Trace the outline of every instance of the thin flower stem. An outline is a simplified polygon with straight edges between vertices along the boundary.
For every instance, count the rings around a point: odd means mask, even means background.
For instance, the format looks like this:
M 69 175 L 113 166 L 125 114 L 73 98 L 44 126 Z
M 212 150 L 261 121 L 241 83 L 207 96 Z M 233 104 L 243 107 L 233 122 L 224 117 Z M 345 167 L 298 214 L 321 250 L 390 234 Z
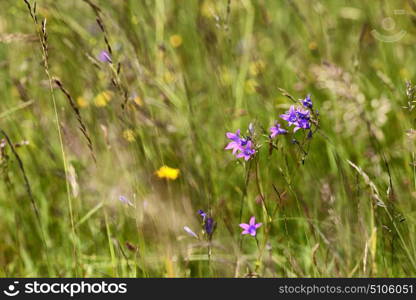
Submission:
M 269 215 L 268 209 L 265 202 L 265 198 L 262 192 L 260 184 L 259 175 L 259 159 L 257 155 L 256 160 L 256 167 L 255 171 L 256 179 L 256 184 L 258 191 L 259 194 L 264 208 L 268 219 L 270 218 L 270 213 Z
M 256 242 L 259 252 L 260 250 L 259 242 L 257 236 L 256 234 L 255 239 Z
M 46 31 L 46 19 L 42 20 L 41 29 L 40 29 L 35 9 L 31 10 L 30 4 L 27 0 L 23 0 L 27 5 L 36 30 L 37 37 L 41 47 L 42 52 L 43 67 L 48 79 L 48 84 L 53 106 L 55 122 L 60 146 L 65 177 L 67 199 L 69 212 L 71 231 L 71 238 L 73 245 L 73 254 L 75 263 L 74 267 L 74 271 L 76 275 L 78 274 L 79 264 L 79 253 L 78 237 L 76 233 L 75 226 L 71 195 L 70 194 L 70 189 L 68 177 L 68 165 L 64 145 L 63 136 L 61 130 L 56 98 L 54 93 L 52 77 L 49 70 L 47 34 Z
M 212 253 L 211 240 L 208 240 L 207 248 L 208 264 L 208 269 L 211 270 L 211 257 Z
M 258 256 L 256 262 L 255 272 L 257 273 L 258 272 L 261 265 L 261 261 L 262 253 L 263 252 L 260 246 L 259 240 L 258 239 L 256 234 L 255 239 L 257 245 L 258 251 Z
M 244 199 L 247 198 L 247 194 L 249 181 L 250 178 L 249 175 L 251 167 L 251 159 L 248 164 L 248 167 L 246 167 L 246 172 L 244 189 L 243 194 L 241 198 L 240 204 L 240 208 L 239 219 L 240 223 L 242 222 L 242 218 L 244 203 Z M 247 166 L 247 164 L 244 165 Z

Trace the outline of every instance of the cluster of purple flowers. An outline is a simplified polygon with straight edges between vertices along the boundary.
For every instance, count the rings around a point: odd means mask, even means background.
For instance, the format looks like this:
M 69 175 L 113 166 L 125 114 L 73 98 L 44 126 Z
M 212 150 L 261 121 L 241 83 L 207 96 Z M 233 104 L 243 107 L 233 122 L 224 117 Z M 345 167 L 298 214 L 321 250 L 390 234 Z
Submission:
M 314 118 L 318 116 L 318 112 L 313 110 L 313 103 L 310 95 L 308 95 L 303 99 L 299 100 L 300 105 L 292 105 L 286 113 L 280 115 L 280 118 L 287 122 L 288 127 L 294 126 L 293 133 L 295 133 L 301 129 L 307 131 L 307 136 L 312 138 L 312 124 L 316 124 L 318 121 Z M 243 158 L 247 161 L 256 154 L 256 145 L 254 141 L 255 137 L 254 128 L 253 124 L 249 124 L 248 136 L 241 136 L 241 132 L 239 128 L 235 133 L 229 132 L 226 133 L 226 137 L 230 140 L 224 150 L 232 150 L 232 153 L 238 158 Z M 263 223 L 257 223 L 254 216 L 250 218 L 249 223 L 242 223 L 238 225 L 243 229 L 241 234 L 255 237 L 257 233 L 257 229 L 261 227 Z M 200 210 L 198 212 L 202 219 L 203 230 L 210 239 L 211 237 L 216 225 L 213 219 L 207 215 L 204 211 Z M 269 137 L 272 139 L 279 135 L 283 135 L 288 133 L 288 130 L 284 128 L 276 121 L 274 125 L 269 129 L 270 133 Z M 197 236 L 186 227 L 185 229 L 191 236 Z M 293 139 L 294 143 L 298 143 L 296 139 Z M 257 145 L 258 149 L 262 145 Z
M 296 108 L 292 105 L 288 111 L 284 114 L 280 115 L 280 117 L 288 123 L 288 127 L 294 125 L 294 132 L 295 132 L 300 129 L 310 129 L 311 125 L 310 124 L 310 112 L 309 110 L 305 110 L 300 107 L 296 107 Z
M 240 129 L 239 129 L 234 133 L 230 132 L 226 133 L 227 139 L 231 140 L 225 148 L 227 150 L 232 150 L 233 154 L 238 158 L 244 158 L 246 161 L 250 159 L 256 152 L 254 148 L 253 142 L 248 138 L 244 138 L 240 136 Z
M 313 105 L 310 95 L 306 95 L 305 99 L 299 100 L 303 107 L 297 106 L 296 108 L 293 104 L 285 114 L 280 115 L 280 119 L 281 118 L 286 121 L 288 126 L 294 126 L 293 132 L 297 132 L 300 128 L 301 129 L 307 130 L 311 128 L 311 112 Z M 273 138 L 278 135 L 286 134 L 288 131 L 280 127 L 282 126 L 276 122 L 274 126 L 270 128 L 270 137 Z
M 307 130 L 311 130 L 311 112 L 313 108 L 313 103 L 309 94 L 305 98 L 300 100 L 301 106 L 296 106 L 292 105 L 286 113 L 280 115 L 280 118 L 286 121 L 288 126 L 294 126 L 293 132 L 295 133 L 300 129 Z M 226 136 L 230 141 L 225 148 L 227 150 L 232 150 L 232 153 L 238 158 L 243 158 L 247 161 L 254 156 L 256 152 L 254 144 L 250 137 L 242 137 L 239 128 L 236 132 L 237 133 L 227 132 Z M 288 131 L 285 129 L 276 121 L 274 126 L 270 127 L 270 138 L 274 138 L 279 135 L 287 134 Z M 250 124 L 249 131 L 252 136 L 254 130 L 252 124 Z M 308 136 L 309 138 L 313 132 L 309 131 Z
M 198 214 L 202 217 L 202 224 L 203 230 L 206 235 L 210 240 L 211 238 L 216 226 L 215 220 L 202 210 L 198 210 Z M 257 235 L 257 229 L 261 227 L 263 223 L 256 223 L 255 217 L 253 216 L 249 219 L 249 223 L 242 223 L 238 225 L 244 230 L 240 233 L 243 235 L 250 235 L 254 237 Z M 187 226 L 184 226 L 183 229 L 191 236 L 199 240 L 199 236 Z
M 207 240 L 211 240 L 213 234 L 216 226 L 216 223 L 212 217 L 211 217 L 206 213 L 202 210 L 198 210 L 198 214 L 202 217 L 202 227 L 204 235 L 209 239 Z M 200 239 L 198 235 L 190 228 L 188 226 L 184 226 L 183 229 L 191 236 L 197 239 Z

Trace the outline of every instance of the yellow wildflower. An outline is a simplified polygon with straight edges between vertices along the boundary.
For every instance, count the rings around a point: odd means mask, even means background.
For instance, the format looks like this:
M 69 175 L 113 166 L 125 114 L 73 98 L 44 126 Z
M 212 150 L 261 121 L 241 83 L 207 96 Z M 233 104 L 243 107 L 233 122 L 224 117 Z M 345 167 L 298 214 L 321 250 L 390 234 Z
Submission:
M 318 45 L 315 41 L 311 41 L 308 45 L 308 48 L 312 51 L 317 50 L 318 46 Z
M 160 168 L 154 173 L 160 178 L 164 178 L 172 180 L 174 180 L 178 178 L 180 171 L 179 169 L 172 168 L 165 165 Z
M 223 86 L 227 86 L 231 85 L 233 79 L 232 74 L 229 69 L 230 68 L 224 67 L 222 67 L 220 71 L 220 79 L 221 83 Z
M 113 92 L 109 91 L 104 91 L 100 93 L 94 98 L 94 104 L 98 107 L 103 107 L 107 105 L 110 100 L 111 100 L 113 96 Z
M 135 96 L 133 100 L 138 106 L 142 106 L 143 104 L 143 99 L 142 101 L 141 97 L 137 96 L 136 97 Z
M 264 61 L 260 60 L 256 61 L 254 61 L 250 63 L 249 67 L 249 71 L 252 76 L 256 76 L 263 72 L 265 68 L 265 64 Z
M 259 86 L 256 80 L 252 79 L 250 79 L 245 82 L 245 90 L 248 94 L 252 94 L 256 93 L 256 91 Z
M 83 108 L 88 106 L 88 102 L 83 96 L 79 96 L 76 100 L 78 107 Z
M 175 76 L 172 72 L 168 71 L 167 71 L 163 74 L 163 78 L 165 82 L 165 83 L 169 84 L 175 81 Z
M 183 40 L 181 36 L 177 34 L 170 36 L 170 43 L 172 47 L 176 48 L 182 45 Z
M 134 131 L 130 129 L 127 129 L 123 131 L 123 138 L 129 142 L 133 142 L 137 139 L 135 139 L 135 135 Z
M 211 18 L 212 17 L 215 10 L 215 7 L 211 1 L 207 0 L 205 0 L 202 4 L 200 10 L 200 11 L 203 16 L 207 18 Z

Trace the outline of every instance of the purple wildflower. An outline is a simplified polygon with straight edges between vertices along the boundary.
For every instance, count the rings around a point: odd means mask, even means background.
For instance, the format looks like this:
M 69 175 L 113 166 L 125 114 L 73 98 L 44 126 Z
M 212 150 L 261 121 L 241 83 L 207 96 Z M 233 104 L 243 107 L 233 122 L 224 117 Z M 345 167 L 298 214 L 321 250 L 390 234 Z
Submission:
M 191 230 L 188 226 L 184 226 L 183 229 L 190 235 L 198 239 L 199 239 L 197 234 Z
M 198 210 L 198 213 L 203 219 L 204 222 L 207 216 L 207 214 L 202 210 Z
M 248 127 L 248 129 L 250 133 L 251 136 L 254 135 L 255 127 L 254 129 L 254 124 L 252 123 L 250 123 Z
M 309 110 L 305 110 L 301 108 L 297 108 L 296 111 L 296 112 L 298 119 L 302 119 L 309 120 L 310 118 L 310 112 Z
M 295 132 L 300 129 L 310 129 L 310 124 L 308 120 L 304 119 L 299 119 L 299 120 L 296 125 L 294 129 L 294 133 Z
M 227 138 L 233 141 L 237 141 L 236 142 L 240 140 L 240 129 L 239 129 L 235 132 L 237 133 L 227 132 L 226 134 Z
M 286 134 L 287 132 L 287 130 L 283 129 L 280 124 L 276 123 L 275 126 L 271 127 L 270 130 L 271 134 L 270 137 L 273 138 L 278 135 Z
M 298 118 L 298 120 L 295 125 L 294 132 L 295 132 L 300 129 L 309 129 L 310 127 L 310 122 L 309 124 L 310 116 L 310 111 L 308 110 L 304 110 L 300 108 L 296 109 L 296 111 Z
M 295 124 L 298 118 L 296 111 L 294 106 L 292 105 L 286 113 L 279 116 L 284 120 L 287 121 L 289 126 Z
M 119 196 L 119 201 L 121 201 L 121 202 L 130 206 L 133 206 L 133 203 L 126 197 L 122 195 Z
M 305 99 L 301 100 L 302 105 L 307 108 L 312 108 L 313 106 L 312 99 L 311 101 L 311 96 L 312 95 L 308 94 Z
M 240 135 L 240 129 L 239 129 L 235 132 L 237 133 L 227 132 L 226 134 L 227 138 L 231 140 L 231 142 L 229 142 L 225 148 L 227 150 L 232 150 L 234 155 L 238 158 L 244 158 L 246 161 L 251 158 L 251 156 L 255 154 L 256 151 L 253 148 L 253 144 L 249 138 L 242 138 Z
M 208 217 L 205 222 L 204 227 L 205 231 L 209 236 L 212 235 L 213 231 L 214 231 L 215 223 L 213 218 L 209 217 Z
M 236 156 L 238 158 L 244 158 L 247 162 L 256 152 L 252 147 L 252 142 L 248 140 L 246 144 Z
M 294 125 L 295 125 L 294 129 L 294 133 L 295 132 L 300 129 L 310 129 L 310 112 L 309 110 L 305 110 L 301 108 L 300 107 L 296 108 L 292 105 L 289 110 L 289 111 L 282 115 L 280 117 L 286 121 L 287 121 L 289 126 Z
M 253 215 L 250 219 L 249 224 L 243 223 L 239 225 L 242 229 L 244 229 L 242 233 L 240 233 L 244 235 L 249 234 L 252 236 L 256 236 L 256 230 L 263 225 L 261 224 L 263 223 L 258 223 L 256 224 L 255 218 Z
M 111 57 L 109 53 L 107 51 L 103 50 L 104 51 L 101 51 L 98 57 L 98 59 L 102 62 L 106 62 L 111 63 L 112 61 Z
M 226 134 L 227 138 L 231 140 L 225 148 L 227 150 L 233 150 L 233 154 L 234 154 L 239 150 L 241 149 L 242 140 L 240 136 L 240 129 L 238 129 L 235 134 L 231 132 L 227 132 Z
M 215 222 L 213 218 L 212 217 L 208 217 L 210 216 L 202 210 L 198 210 L 198 214 L 202 217 L 202 225 L 205 232 L 210 238 L 215 228 Z

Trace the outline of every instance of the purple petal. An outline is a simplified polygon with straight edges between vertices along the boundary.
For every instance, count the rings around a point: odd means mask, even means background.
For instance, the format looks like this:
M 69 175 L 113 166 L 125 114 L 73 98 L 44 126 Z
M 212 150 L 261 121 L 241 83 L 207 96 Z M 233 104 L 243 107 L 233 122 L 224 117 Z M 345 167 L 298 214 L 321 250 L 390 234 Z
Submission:
M 106 51 L 104 50 L 102 51 L 101 51 L 98 57 L 101 62 L 110 62 L 112 61 L 111 58 L 110 54 Z
M 229 142 L 225 148 L 225 150 L 235 149 L 234 148 L 234 146 L 235 142 L 230 142 L 230 144 Z
M 235 132 L 237 133 L 227 132 L 226 134 L 227 138 L 236 142 L 240 140 L 240 129 L 239 129 Z
M 228 139 L 234 139 L 236 136 L 234 133 L 228 132 L 227 131 L 226 135 Z
M 185 226 L 182 228 L 190 235 L 198 239 L 198 238 L 197 234 L 192 231 L 189 227 Z
M 242 229 L 247 230 L 249 229 L 249 224 L 241 223 L 243 224 L 239 224 L 239 225 Z
M 119 201 L 120 201 L 125 204 L 132 206 L 133 206 L 133 204 L 130 200 L 126 199 L 128 198 L 122 195 L 119 196 Z
M 208 216 L 207 215 L 204 211 L 200 209 L 199 211 L 198 209 L 198 213 L 203 219 L 204 222 L 206 220 L 204 219 Z

